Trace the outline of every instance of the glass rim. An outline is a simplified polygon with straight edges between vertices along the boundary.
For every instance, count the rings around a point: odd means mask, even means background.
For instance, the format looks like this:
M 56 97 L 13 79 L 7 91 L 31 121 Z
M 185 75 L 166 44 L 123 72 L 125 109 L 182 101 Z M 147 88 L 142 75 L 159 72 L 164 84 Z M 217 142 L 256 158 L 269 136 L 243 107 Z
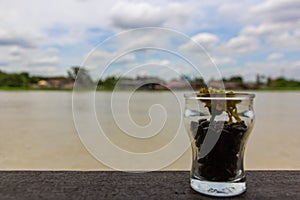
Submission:
M 220 96 L 198 96 L 196 95 L 200 93 L 194 92 L 190 93 L 186 93 L 184 94 L 184 98 L 190 100 L 251 100 L 255 98 L 255 94 L 254 93 L 240 92 L 235 92 L 235 96 L 230 96 L 232 97 L 225 96 L 225 94 L 220 94 Z

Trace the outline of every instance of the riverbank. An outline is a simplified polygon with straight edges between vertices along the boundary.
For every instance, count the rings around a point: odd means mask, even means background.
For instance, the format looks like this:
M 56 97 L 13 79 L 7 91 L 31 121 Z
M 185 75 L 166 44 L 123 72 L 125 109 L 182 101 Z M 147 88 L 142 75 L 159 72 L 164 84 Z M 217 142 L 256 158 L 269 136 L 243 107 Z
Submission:
M 74 89 L 70 88 L 68 89 L 52 88 L 38 88 L 22 87 L 14 87 L 0 86 L 0 91 L 71 91 Z
M 62 88 L 64 89 L 58 88 L 39 88 L 21 87 L 12 87 L 0 86 L 0 91 L 73 91 L 73 89 L 71 88 Z M 247 90 L 242 90 L 245 91 L 253 91 L 257 92 L 264 91 L 300 91 L 300 87 L 276 87 L 274 88 L 268 87 L 264 88 L 255 89 Z M 113 91 L 113 89 L 102 89 L 100 90 L 96 90 L 99 91 Z M 150 92 L 157 91 L 166 91 L 164 90 L 140 90 L 143 91 L 152 91 Z M 182 91 L 177 89 L 176 89 L 175 91 Z M 124 91 L 126 91 L 125 89 Z

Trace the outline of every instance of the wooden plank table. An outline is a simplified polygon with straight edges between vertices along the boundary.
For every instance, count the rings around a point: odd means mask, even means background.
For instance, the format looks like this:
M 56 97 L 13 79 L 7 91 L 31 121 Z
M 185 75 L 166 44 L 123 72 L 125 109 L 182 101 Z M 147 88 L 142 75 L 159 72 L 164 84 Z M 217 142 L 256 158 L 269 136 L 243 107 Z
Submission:
M 111 171 L 0 171 L 0 199 L 96 199 L 166 199 L 170 200 L 177 199 L 217 199 L 199 194 L 192 190 L 189 185 L 189 171 L 163 171 L 144 173 L 130 173 Z M 261 200 L 270 199 L 278 199 L 283 200 L 300 199 L 300 171 L 247 171 L 247 192 L 233 199 L 257 199 Z

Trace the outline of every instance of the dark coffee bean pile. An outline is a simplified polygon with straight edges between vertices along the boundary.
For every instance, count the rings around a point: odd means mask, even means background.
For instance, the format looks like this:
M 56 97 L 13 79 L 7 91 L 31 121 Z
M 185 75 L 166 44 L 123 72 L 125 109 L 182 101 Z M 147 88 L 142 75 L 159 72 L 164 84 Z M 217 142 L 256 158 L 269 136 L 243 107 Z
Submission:
M 230 124 L 224 121 L 213 121 L 209 128 L 210 122 L 205 119 L 201 119 L 199 122 L 191 121 L 191 130 L 193 134 L 195 141 L 196 146 L 200 148 L 209 129 L 209 134 L 213 134 L 221 131 L 220 137 L 215 145 L 211 151 L 204 157 L 198 160 L 199 166 L 199 175 L 204 178 L 210 181 L 229 181 L 234 178 L 237 174 L 237 161 L 239 158 L 239 154 L 241 146 L 244 141 L 245 137 L 244 137 L 247 130 L 247 127 L 243 121 Z

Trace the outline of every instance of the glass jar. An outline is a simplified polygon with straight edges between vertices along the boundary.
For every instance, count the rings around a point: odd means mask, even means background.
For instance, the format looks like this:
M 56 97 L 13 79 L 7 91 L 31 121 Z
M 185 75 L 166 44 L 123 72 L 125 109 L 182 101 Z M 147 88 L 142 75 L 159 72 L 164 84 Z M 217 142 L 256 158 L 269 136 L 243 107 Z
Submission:
M 248 93 L 238 93 L 211 95 L 212 94 L 200 95 L 196 93 L 191 94 L 185 94 L 185 126 L 192 140 L 192 151 L 193 155 L 191 172 L 190 177 L 190 184 L 193 189 L 200 193 L 213 196 L 224 196 L 222 197 L 235 196 L 241 194 L 246 190 L 246 180 L 243 161 L 246 143 L 253 126 L 254 119 L 253 100 L 256 95 Z

